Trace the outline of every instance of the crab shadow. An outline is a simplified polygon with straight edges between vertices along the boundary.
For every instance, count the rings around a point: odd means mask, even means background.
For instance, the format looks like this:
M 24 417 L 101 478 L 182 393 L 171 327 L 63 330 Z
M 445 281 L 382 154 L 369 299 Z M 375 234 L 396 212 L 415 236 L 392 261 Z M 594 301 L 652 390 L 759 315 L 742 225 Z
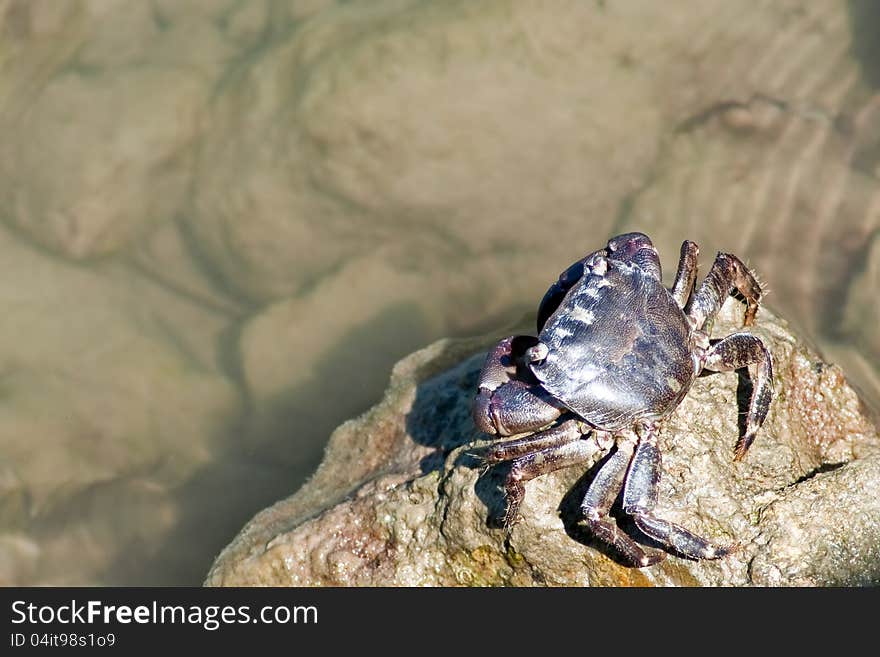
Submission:
M 564 495 L 557 509 L 564 530 L 569 537 L 581 544 L 595 549 L 616 563 L 629 567 L 635 566 L 612 546 L 594 536 L 585 522 L 581 506 L 589 488 L 602 468 L 614 452 L 613 448 L 597 462 L 588 467 Z M 479 457 L 480 447 L 470 452 L 462 452 L 456 461 L 456 465 L 483 469 L 475 484 L 475 493 L 487 508 L 486 526 L 493 529 L 504 529 L 503 520 L 506 504 L 504 485 L 512 465 L 510 461 L 486 466 Z M 619 529 L 644 548 L 669 553 L 690 561 L 697 561 L 691 557 L 678 553 L 642 532 L 631 517 L 622 508 L 622 486 L 609 512 L 609 516 L 615 521 Z M 736 371 L 738 378 L 736 397 L 739 437 L 745 434 L 748 408 L 753 388 L 753 384 L 746 368 L 742 368 Z M 704 371 L 700 376 L 716 376 L 724 373 Z
M 746 367 L 735 370 L 738 378 L 736 394 L 737 406 L 737 437 L 738 439 L 744 436 L 746 432 L 749 407 L 753 388 L 753 382 Z M 727 374 L 723 372 L 716 372 L 704 370 L 699 374 L 699 378 L 710 377 Z M 721 340 L 714 340 L 710 343 L 714 345 Z
M 753 383 L 746 369 L 744 368 L 737 371 L 738 378 L 737 391 L 737 399 L 738 437 L 744 436 L 746 432 L 749 404 L 753 390 Z
M 486 527 L 500 529 L 506 503 L 503 491 L 504 481 L 510 471 L 511 464 L 507 462 L 486 466 L 480 454 L 492 437 L 479 431 L 472 421 L 472 407 L 478 384 L 479 373 L 487 351 L 481 350 L 464 360 L 460 365 L 425 380 L 417 385 L 415 398 L 405 420 L 407 434 L 419 444 L 433 449 L 419 461 L 419 467 L 422 474 L 440 470 L 449 466 L 481 471 L 474 486 L 475 495 L 487 507 Z M 448 463 L 449 456 L 453 451 L 457 451 L 452 462 Z
M 583 515 L 580 507 L 589 487 L 613 450 L 597 463 L 587 468 L 574 485 L 568 489 L 557 508 L 564 530 L 569 537 L 580 544 L 596 549 L 611 560 L 623 566 L 632 566 L 628 559 L 613 547 L 596 538 L 585 525 Z M 475 485 L 475 493 L 487 509 L 486 526 L 491 529 L 505 531 L 503 520 L 506 504 L 504 492 L 504 484 L 511 468 L 511 462 L 503 462 L 487 468 L 479 459 L 475 459 L 476 463 L 462 461 L 462 466 L 484 468 Z M 662 545 L 641 532 L 623 510 L 619 494 L 609 513 L 617 523 L 619 528 L 639 544 L 649 548 L 663 549 Z M 509 542 L 511 537 L 507 536 L 504 542 Z
M 609 544 L 595 537 L 586 525 L 581 510 L 581 505 L 593 480 L 614 452 L 612 449 L 601 460 L 586 471 L 568 491 L 563 497 L 557 509 L 566 534 L 575 541 L 595 549 L 611 560 L 623 566 L 634 567 L 633 563 Z M 615 521 L 619 529 L 641 546 L 663 551 L 665 546 L 640 531 L 630 516 L 624 512 L 622 504 L 622 486 L 609 512 L 609 516 Z
M 480 369 L 485 353 L 481 352 L 467 358 L 458 365 L 423 381 L 417 386 L 415 398 L 406 419 L 407 432 L 417 444 L 433 448 L 418 464 L 423 474 L 449 467 L 481 470 L 474 484 L 474 493 L 485 507 L 485 526 L 492 530 L 504 531 L 503 519 L 506 508 L 504 485 L 513 465 L 510 461 L 487 465 L 480 456 L 493 437 L 480 433 L 473 424 L 471 411 Z M 634 565 L 612 546 L 594 536 L 584 521 L 581 504 L 592 482 L 613 451 L 613 449 L 595 464 L 587 468 L 563 496 L 556 510 L 569 537 L 579 543 L 597 550 L 618 564 L 629 567 Z M 620 492 L 609 512 L 621 530 L 645 549 L 671 552 L 668 548 L 641 532 L 630 516 L 623 511 Z M 737 401 L 738 432 L 741 437 L 745 431 L 748 408 L 753 386 L 746 367 L 738 370 Z M 725 375 L 722 373 L 704 371 L 699 377 Z M 451 462 L 448 457 L 456 451 Z
M 475 442 L 481 436 L 471 420 L 471 410 L 480 369 L 486 352 L 480 351 L 466 358 L 458 365 L 426 379 L 416 386 L 415 398 L 405 420 L 406 431 L 415 443 L 433 449 L 419 461 L 419 468 L 422 474 L 442 469 L 451 452 Z M 462 449 L 456 456 L 452 466 L 478 467 L 480 463 L 478 456 Z

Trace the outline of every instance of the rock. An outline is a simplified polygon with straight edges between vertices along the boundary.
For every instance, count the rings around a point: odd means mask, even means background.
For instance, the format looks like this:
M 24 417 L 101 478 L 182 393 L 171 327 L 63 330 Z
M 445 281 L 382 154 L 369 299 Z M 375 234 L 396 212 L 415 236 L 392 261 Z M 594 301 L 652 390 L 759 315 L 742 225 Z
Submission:
M 509 536 L 486 521 L 501 512 L 500 465 L 485 472 L 469 452 L 486 438 L 474 429 L 469 412 L 485 350 L 508 330 L 480 340 L 441 340 L 397 363 L 384 399 L 367 413 L 340 426 L 332 435 L 320 468 L 297 493 L 258 514 L 220 554 L 206 577 L 206 585 L 725 585 L 852 585 L 880 583 L 880 501 L 871 492 L 880 485 L 880 434 L 838 366 L 828 363 L 791 333 L 785 322 L 762 308 L 754 330 L 774 353 L 776 397 L 759 436 L 743 462 L 732 462 L 747 378 L 730 373 L 701 376 L 660 434 L 664 459 L 659 514 L 721 543 L 741 541 L 743 548 L 722 560 L 696 562 L 672 556 L 658 565 L 637 570 L 621 563 L 618 557 L 577 525 L 576 508 L 593 471 L 581 467 L 564 470 L 528 482 L 520 519 Z M 719 336 L 738 330 L 743 306 L 731 298 L 724 307 L 713 332 Z

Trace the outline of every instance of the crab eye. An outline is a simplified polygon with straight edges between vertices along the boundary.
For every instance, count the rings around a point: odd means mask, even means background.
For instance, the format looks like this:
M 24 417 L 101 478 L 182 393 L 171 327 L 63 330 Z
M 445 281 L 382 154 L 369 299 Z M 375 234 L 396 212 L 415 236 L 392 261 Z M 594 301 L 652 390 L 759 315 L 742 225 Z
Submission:
M 531 362 L 541 362 L 546 358 L 549 352 L 547 345 L 541 342 L 540 342 L 526 350 L 525 354 L 527 359 Z

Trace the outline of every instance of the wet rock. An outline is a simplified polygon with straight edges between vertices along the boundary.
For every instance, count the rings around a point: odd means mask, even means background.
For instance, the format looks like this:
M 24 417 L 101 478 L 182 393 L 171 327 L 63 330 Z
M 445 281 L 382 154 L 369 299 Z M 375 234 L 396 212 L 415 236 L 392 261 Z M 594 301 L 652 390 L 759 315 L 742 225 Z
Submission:
M 660 434 L 664 459 L 659 514 L 721 543 L 740 541 L 743 548 L 722 560 L 697 562 L 671 556 L 658 565 L 638 570 L 622 564 L 619 557 L 581 528 L 575 513 L 593 470 L 573 467 L 528 482 L 519 520 L 509 537 L 486 522 L 501 512 L 501 465 L 486 471 L 468 452 L 485 439 L 471 424 L 470 407 L 485 351 L 504 332 L 484 340 L 440 341 L 398 362 L 382 403 L 334 431 L 318 472 L 296 494 L 259 513 L 218 557 L 206 578 L 207 585 L 853 585 L 880 582 L 880 503 L 869 492 L 880 486 L 880 435 L 838 367 L 826 361 L 792 334 L 785 323 L 763 308 L 754 329 L 774 354 L 776 396 L 765 424 L 744 461 L 734 463 L 732 458 L 749 379 L 730 372 L 700 377 Z M 743 307 L 731 298 L 715 325 L 715 336 L 738 330 Z

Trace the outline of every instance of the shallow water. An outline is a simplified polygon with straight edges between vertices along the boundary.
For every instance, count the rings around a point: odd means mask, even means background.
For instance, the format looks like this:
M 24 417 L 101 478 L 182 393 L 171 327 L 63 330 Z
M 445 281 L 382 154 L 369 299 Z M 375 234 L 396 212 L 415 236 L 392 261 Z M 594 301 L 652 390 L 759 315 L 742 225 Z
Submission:
M 532 311 L 558 272 L 620 231 L 639 229 L 653 236 L 669 278 L 683 238 L 699 242 L 703 274 L 719 248 L 747 259 L 771 291 L 766 300 L 845 369 L 869 403 L 880 407 L 880 145 L 880 60 L 870 27 L 880 18 L 871 2 L 742 1 L 738 3 L 594 3 L 365 1 L 361 2 L 10 0 L 0 3 L 0 303 L 0 584 L 200 584 L 214 557 L 254 513 L 293 492 L 315 468 L 331 430 L 379 400 L 395 360 L 442 336 L 504 331 L 505 326 Z

